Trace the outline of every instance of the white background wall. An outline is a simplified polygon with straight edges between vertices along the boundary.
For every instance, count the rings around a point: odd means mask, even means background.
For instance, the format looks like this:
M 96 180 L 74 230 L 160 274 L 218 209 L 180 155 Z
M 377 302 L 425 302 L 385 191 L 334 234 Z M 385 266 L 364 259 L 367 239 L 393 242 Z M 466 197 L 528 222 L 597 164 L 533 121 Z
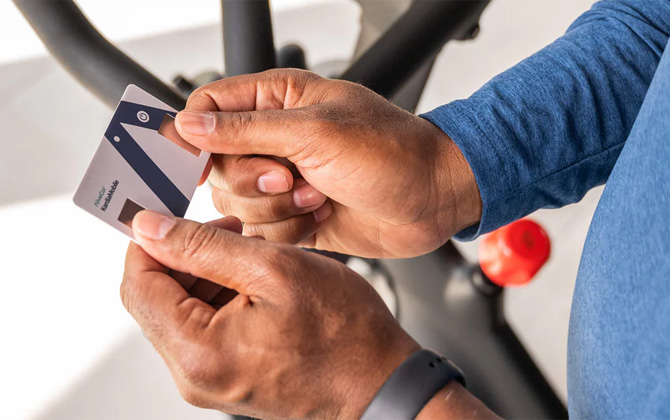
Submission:
M 156 35 L 178 30 L 201 26 L 218 22 L 220 14 L 219 2 L 211 0 L 116 0 L 112 3 L 99 0 L 78 0 L 77 3 L 102 32 L 111 40 L 121 41 Z M 39 40 L 32 32 L 14 5 L 10 0 L 0 0 L 0 33 L 2 37 L 0 52 L 0 63 L 38 56 L 45 54 L 45 50 Z M 321 2 L 323 0 L 272 0 L 271 6 L 275 12 Z M 156 9 L 160 10 L 160 19 L 151 19 L 156 13 Z

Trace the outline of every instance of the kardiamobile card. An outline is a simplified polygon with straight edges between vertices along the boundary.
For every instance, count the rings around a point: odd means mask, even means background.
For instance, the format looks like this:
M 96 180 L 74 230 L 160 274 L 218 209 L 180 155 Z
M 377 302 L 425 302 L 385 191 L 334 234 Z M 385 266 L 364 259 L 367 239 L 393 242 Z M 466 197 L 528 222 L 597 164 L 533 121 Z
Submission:
M 148 209 L 183 218 L 210 156 L 191 145 L 181 138 L 176 131 L 174 121 L 177 111 L 136 86 L 129 85 L 118 106 L 88 169 L 74 197 L 74 203 L 132 238 L 131 222 L 135 214 L 144 209 Z

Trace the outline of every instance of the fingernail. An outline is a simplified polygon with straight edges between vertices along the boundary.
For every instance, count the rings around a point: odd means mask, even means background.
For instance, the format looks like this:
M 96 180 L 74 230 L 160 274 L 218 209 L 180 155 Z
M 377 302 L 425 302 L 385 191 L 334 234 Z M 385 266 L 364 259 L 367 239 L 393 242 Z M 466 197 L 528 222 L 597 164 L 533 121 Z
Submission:
M 302 186 L 295 190 L 293 196 L 294 204 L 299 208 L 306 208 L 314 206 L 323 203 L 327 197 L 319 191 L 307 183 L 306 185 Z
M 315 219 L 316 223 L 318 223 L 328 218 L 332 213 L 333 209 L 331 204 L 329 203 L 325 203 L 325 204 L 315 211 L 313 212 Z
M 194 135 L 201 136 L 209 134 L 214 130 L 215 121 L 213 113 L 207 112 L 182 111 L 178 113 L 176 121 L 185 132 Z
M 140 212 L 134 217 L 132 226 L 135 232 L 148 239 L 157 240 L 164 238 L 169 231 L 176 223 L 176 219 L 150 210 L 145 210 Z
M 286 177 L 282 171 L 278 170 L 273 170 L 266 173 L 259 177 L 257 186 L 260 191 L 266 193 L 282 193 L 287 192 L 290 190 L 288 182 Z

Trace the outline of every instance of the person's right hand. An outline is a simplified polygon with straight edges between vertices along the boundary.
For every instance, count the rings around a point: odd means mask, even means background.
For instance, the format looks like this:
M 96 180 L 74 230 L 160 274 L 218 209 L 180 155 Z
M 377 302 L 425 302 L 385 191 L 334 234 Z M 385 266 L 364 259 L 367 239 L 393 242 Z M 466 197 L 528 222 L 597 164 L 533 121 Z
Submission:
M 444 132 L 428 121 L 403 110 L 368 89 L 354 83 L 324 79 L 310 72 L 293 70 L 275 70 L 262 73 L 225 79 L 200 88 L 191 95 L 185 109 L 176 118 L 178 132 L 188 141 L 203 150 L 215 153 L 213 173 L 210 179 L 214 187 L 213 199 L 221 214 L 237 216 L 245 222 L 244 233 L 249 236 L 260 235 L 270 240 L 367 257 L 411 257 L 433 251 L 458 231 L 477 222 L 481 213 L 481 200 L 472 172 L 460 150 Z M 275 158 L 285 158 L 296 167 L 293 172 Z

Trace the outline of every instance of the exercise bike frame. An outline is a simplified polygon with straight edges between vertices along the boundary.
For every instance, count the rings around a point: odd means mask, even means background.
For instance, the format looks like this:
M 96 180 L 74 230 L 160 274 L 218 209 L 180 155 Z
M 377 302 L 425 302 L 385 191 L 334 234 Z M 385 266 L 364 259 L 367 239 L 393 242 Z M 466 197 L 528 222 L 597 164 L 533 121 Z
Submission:
M 488 281 L 478 266 L 467 261 L 449 241 L 445 246 L 425 256 L 409 260 L 375 261 L 389 275 L 394 277 L 402 313 L 401 322 L 423 345 L 427 345 L 455 360 L 466 372 L 470 389 L 500 415 L 519 418 L 568 418 L 564 406 L 504 319 L 502 303 L 503 290 Z M 414 0 L 407 11 L 340 75 L 340 79 L 361 83 L 411 112 L 415 110 L 436 56 L 448 41 L 471 39 L 478 33 L 480 16 L 491 0 Z M 183 93 L 159 79 L 108 41 L 95 28 L 72 0 L 13 0 L 53 56 L 81 83 L 111 108 L 115 106 L 128 84 L 136 84 L 177 109 L 183 109 L 186 102 Z M 305 68 L 301 49 L 291 48 L 275 51 L 270 9 L 268 0 L 221 0 L 225 66 L 226 76 L 254 73 L 278 67 L 278 62 Z M 349 258 L 343 254 L 323 253 L 344 262 Z M 460 289 L 457 301 L 446 297 L 455 288 Z

